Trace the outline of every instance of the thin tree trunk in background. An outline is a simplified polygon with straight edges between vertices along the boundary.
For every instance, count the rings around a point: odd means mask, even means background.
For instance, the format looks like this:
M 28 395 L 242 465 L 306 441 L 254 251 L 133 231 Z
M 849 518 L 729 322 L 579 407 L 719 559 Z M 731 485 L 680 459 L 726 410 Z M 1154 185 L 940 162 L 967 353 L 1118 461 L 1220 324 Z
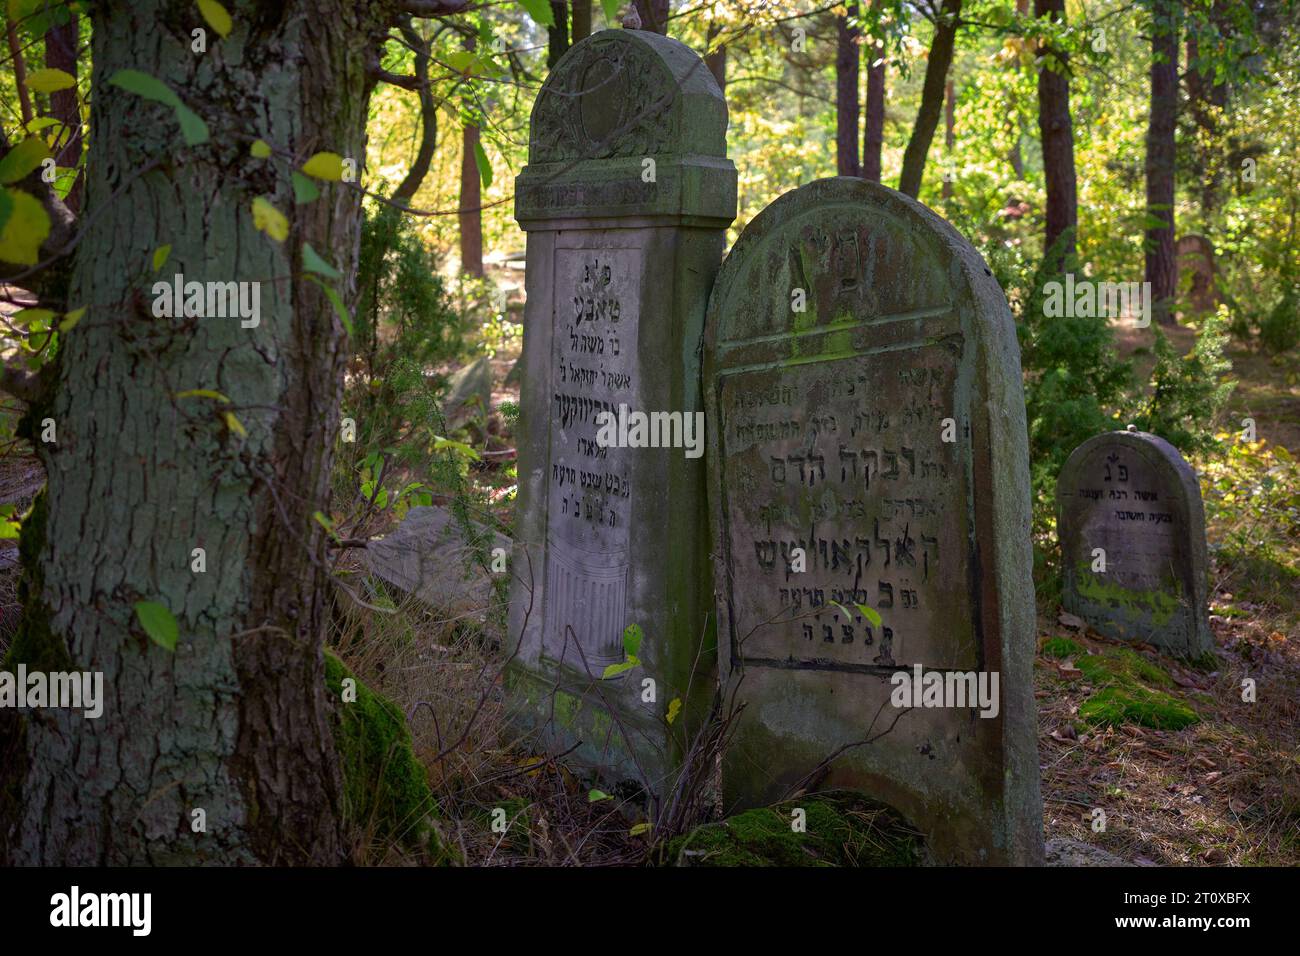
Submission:
M 479 126 L 466 123 L 462 129 L 462 148 L 461 181 L 458 216 L 459 226 L 459 242 L 462 273 L 477 277 L 483 277 L 483 247 L 481 217 L 481 185 L 476 156 L 480 140 Z M 473 51 L 477 45 L 474 35 L 467 35 L 463 41 L 464 48 Z
M 592 5 L 591 0 L 572 0 L 571 28 L 571 44 L 576 44 L 590 35 L 592 20 Z
M 1077 227 L 1077 184 L 1073 145 L 1072 121 L 1069 110 L 1068 58 L 1064 51 L 1051 48 L 1043 50 L 1038 70 L 1039 125 L 1046 187 L 1046 225 L 1043 250 L 1048 253 L 1064 232 L 1070 230 L 1070 235 L 1062 244 L 1052 268 L 1058 271 L 1066 259 L 1074 254 L 1076 247 L 1074 231 Z M 1035 15 L 1063 21 L 1065 17 L 1065 0 L 1035 0 Z M 1048 69 L 1049 58 L 1057 69 Z
M 15 21 L 11 18 L 7 24 L 7 40 L 10 57 L 9 58 L 19 99 L 20 109 L 20 114 L 24 124 L 30 123 L 34 117 L 32 105 L 26 83 L 26 74 L 25 61 Z
M 635 6 L 642 23 L 641 29 L 661 34 L 666 36 L 670 7 L 670 0 L 635 0 Z
M 1007 155 L 1008 162 L 1016 178 L 1023 181 L 1025 177 L 1025 173 L 1021 143 L 1024 131 L 1016 101 L 1008 104 L 1009 112 L 1013 114 L 1009 120 L 1007 126 L 1008 132 L 1013 134 L 1013 144 Z M 1024 18 L 1028 16 L 1030 7 L 1029 0 L 1016 0 L 1016 10 L 1019 17 Z M 1018 72 L 1023 70 L 1023 64 L 1018 60 L 1015 68 Z
M 863 178 L 877 183 L 881 182 L 882 170 L 883 131 L 885 115 L 885 98 L 886 68 L 883 44 L 877 43 L 870 48 L 867 72 L 865 120 L 863 143 L 862 172 Z M 873 6 L 878 7 L 882 0 L 873 0 Z
M 548 40 L 548 50 L 547 61 L 548 69 L 552 69 L 563 55 L 569 49 L 568 13 L 566 0 L 551 0 L 550 5 L 553 16 L 553 24 L 547 28 Z
M 725 97 L 726 87 L 726 75 L 727 53 L 725 46 L 720 46 L 705 55 L 705 62 Z M 707 44 L 711 48 L 715 39 L 721 32 L 721 28 L 715 21 L 710 21 L 707 30 Z
M 962 0 L 943 0 L 936 24 L 934 36 L 929 53 L 920 106 L 904 156 L 900 179 L 899 190 L 915 199 L 919 194 L 928 152 L 942 112 L 947 74 L 952 61 L 957 29 L 959 25 Z
M 51 397 L 30 411 L 57 424 L 57 442 L 32 441 L 48 475 L 47 490 L 23 524 L 25 611 L 7 663 L 104 674 L 104 711 L 96 720 L 72 710 L 49 709 L 24 718 L 21 765 L 0 775 L 22 798 L 0 809 L 0 841 L 8 839 L 9 862 L 22 865 L 335 864 L 344 860 L 343 795 L 321 653 L 330 599 L 326 532 L 311 516 L 327 505 L 348 339 L 321 288 L 304 277 L 299 252 L 306 242 L 347 277 L 354 273 L 361 216 L 359 191 L 325 183 L 320 200 L 297 206 L 287 180 L 221 143 L 244 131 L 301 151 L 324 146 L 346 157 L 365 157 L 370 38 L 384 29 L 368 5 L 332 0 L 265 5 L 257 18 L 235 17 L 228 58 L 210 53 L 202 68 L 211 144 L 183 147 L 174 113 L 106 84 L 119 69 L 144 70 L 187 97 L 196 62 L 187 37 L 157 25 L 189 21 L 191 6 L 178 0 L 103 0 L 93 6 L 92 106 L 83 231 L 76 253 L 69 301 L 90 307 L 84 320 L 61 339 Z M 150 308 L 155 278 L 170 283 L 175 272 L 192 281 L 261 283 L 258 323 L 245 329 L 238 318 L 157 318 Z M 136 601 L 168 607 L 180 627 L 174 651 L 150 641 L 137 618 Z M 256 227 L 251 204 L 264 197 L 289 219 L 289 238 L 279 243 Z M 161 276 L 150 272 L 151 252 L 166 243 L 172 249 Z M 230 404 L 177 393 L 192 389 L 220 390 Z M 193 570 L 194 548 L 206 549 L 206 570 Z M 194 833 L 195 809 L 206 814 L 206 832 Z M 218 409 L 232 410 L 238 429 Z
M 436 148 L 437 138 L 437 103 L 428 82 L 431 58 L 429 42 L 412 27 L 403 25 L 401 31 L 406 42 L 414 50 L 414 74 L 423 84 L 418 91 L 421 113 L 421 139 L 417 154 L 407 175 L 391 197 L 396 201 L 408 202 L 412 199 L 427 175 Z
M 59 135 L 59 146 L 54 156 L 58 167 L 72 168 L 76 166 L 81 156 L 82 148 L 81 119 L 77 88 L 56 91 L 50 94 L 50 114 L 64 126 Z M 45 67 L 62 70 L 76 78 L 78 73 L 77 52 L 79 40 L 79 16 L 74 12 L 70 12 L 66 23 L 48 30 L 45 37 Z M 79 172 L 63 203 L 75 214 L 80 211 L 83 188 L 83 174 Z
M 861 51 L 856 41 L 859 32 L 852 20 L 858 16 L 859 7 L 856 2 L 848 5 L 846 16 L 836 17 L 837 35 L 836 80 L 836 150 L 838 175 L 856 177 L 860 172 L 858 156 L 859 76 Z
M 952 167 L 952 155 L 955 145 L 955 85 L 953 80 L 949 79 L 946 85 L 945 106 L 945 164 L 947 168 L 943 179 L 942 198 L 946 201 L 953 199 L 953 185 L 952 177 L 956 172 Z
M 1145 280 L 1150 283 L 1154 314 L 1161 325 L 1176 325 L 1172 301 L 1177 289 L 1177 266 L 1175 250 L 1175 138 L 1178 92 L 1177 70 L 1179 45 L 1178 8 L 1176 0 L 1153 0 L 1151 83 L 1150 113 L 1146 147 L 1147 212 L 1149 219 L 1162 221 L 1162 226 L 1146 229 Z

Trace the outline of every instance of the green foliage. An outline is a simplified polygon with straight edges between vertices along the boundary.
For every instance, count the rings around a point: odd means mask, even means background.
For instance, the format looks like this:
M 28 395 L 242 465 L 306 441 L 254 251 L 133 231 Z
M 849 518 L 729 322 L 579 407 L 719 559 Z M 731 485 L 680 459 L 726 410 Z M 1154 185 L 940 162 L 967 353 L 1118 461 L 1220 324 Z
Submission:
M 1187 356 L 1180 356 L 1170 344 L 1163 332 L 1157 328 L 1154 351 L 1157 362 L 1152 372 L 1153 392 L 1132 415 L 1132 421 L 1144 430 L 1162 436 L 1185 454 L 1217 448 L 1214 425 L 1235 384 L 1224 378 L 1232 365 L 1224 355 L 1228 338 L 1227 328 L 1229 320 L 1226 308 L 1221 307 L 1217 313 L 1206 317 L 1192 350 Z
M 1279 301 L 1260 323 L 1259 328 L 1260 341 L 1269 352 L 1280 353 L 1289 351 L 1300 344 L 1300 304 L 1295 287 L 1289 286 Z

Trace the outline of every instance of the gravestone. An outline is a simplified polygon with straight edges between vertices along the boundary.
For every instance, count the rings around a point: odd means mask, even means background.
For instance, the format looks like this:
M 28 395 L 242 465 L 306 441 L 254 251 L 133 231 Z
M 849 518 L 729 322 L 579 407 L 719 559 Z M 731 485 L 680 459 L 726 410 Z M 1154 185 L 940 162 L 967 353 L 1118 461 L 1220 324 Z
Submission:
M 1196 475 L 1174 446 L 1156 436 L 1133 429 L 1098 435 L 1078 446 L 1062 468 L 1057 485 L 1058 528 L 1064 577 L 1063 606 L 1101 633 L 1114 638 L 1149 642 L 1179 656 L 1196 657 L 1213 650 L 1213 638 L 1207 619 L 1208 576 L 1203 507 Z
M 900 193 L 870 182 L 839 177 L 811 183 L 777 199 L 747 226 L 719 272 L 706 321 L 705 375 L 718 607 L 720 668 L 729 699 L 744 705 L 723 762 L 724 809 L 768 803 L 803 788 L 842 787 L 863 791 L 895 807 L 924 833 L 936 860 L 953 863 L 1037 863 L 1043 858 L 1032 668 L 1035 641 L 1027 441 L 1017 338 L 1005 297 L 976 251 L 937 215 Z M 895 698 L 904 677 L 918 690 L 951 680 L 953 691 L 985 682 L 991 707 L 929 706 L 924 695 Z
M 516 180 L 516 218 L 527 233 L 526 301 L 520 411 L 516 546 L 512 561 L 511 638 L 519 647 L 506 676 L 518 723 L 540 730 L 548 746 L 610 781 L 635 780 L 655 795 L 668 786 L 684 745 L 711 702 L 716 663 L 708 541 L 699 350 L 706 304 L 736 205 L 736 173 L 725 154 L 726 106 L 715 81 L 699 56 L 675 40 L 644 31 L 597 32 L 570 49 L 551 72 L 532 110 L 529 163 Z M 602 413 L 618 414 L 626 412 L 679 414 L 681 426 L 699 427 L 693 457 L 682 447 L 613 447 L 601 438 Z

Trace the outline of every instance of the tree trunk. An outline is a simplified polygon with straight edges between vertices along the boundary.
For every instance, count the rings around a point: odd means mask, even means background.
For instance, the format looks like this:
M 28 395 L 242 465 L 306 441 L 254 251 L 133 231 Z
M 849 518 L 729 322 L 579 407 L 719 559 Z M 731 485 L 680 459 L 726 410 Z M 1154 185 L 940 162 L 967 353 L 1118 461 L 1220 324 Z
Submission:
M 726 87 L 726 75 L 727 53 L 725 46 L 720 46 L 705 54 L 705 62 L 725 97 Z M 721 27 L 714 21 L 710 21 L 707 30 L 707 45 L 712 48 L 714 39 L 721 33 Z
M 946 202 L 952 199 L 954 190 L 953 177 L 955 173 L 952 164 L 952 156 L 955 146 L 955 84 L 951 78 L 946 84 L 945 103 L 945 163 L 947 167 L 943 180 L 942 197 Z
M 54 157 L 59 167 L 75 168 L 80 158 L 82 150 L 81 119 L 77 87 L 50 93 L 50 114 L 63 125 Z M 66 23 L 48 30 L 45 37 L 45 64 L 47 68 L 63 70 L 75 78 L 78 72 L 77 53 L 79 42 L 79 18 L 76 12 L 70 12 Z M 83 188 L 83 177 L 79 172 L 63 202 L 74 215 L 80 211 Z
M 863 178 L 877 183 L 881 182 L 882 168 L 883 131 L 885 115 L 885 89 L 886 77 L 883 44 L 878 43 L 873 45 L 867 70 L 867 79 L 862 171 Z M 878 6 L 881 0 L 873 0 Z
M 837 127 L 836 148 L 838 175 L 855 177 L 861 174 L 858 159 L 859 74 L 861 52 L 856 40 L 860 30 L 850 21 L 858 16 L 858 3 L 850 3 L 845 16 L 837 17 L 836 98 Z
M 1150 283 L 1154 314 L 1162 325 L 1176 325 L 1172 302 L 1177 286 L 1177 266 L 1175 250 L 1175 138 L 1178 98 L 1178 6 L 1175 0 L 1153 0 L 1151 87 L 1150 112 L 1146 148 L 1147 214 L 1151 220 L 1160 220 L 1164 225 L 1146 229 L 1145 280 Z
M 437 103 L 429 84 L 429 72 L 431 61 L 430 43 L 413 26 L 402 25 L 401 31 L 405 40 L 414 52 L 414 75 L 423 82 L 417 91 L 421 110 L 421 138 L 417 154 L 408 173 L 393 194 L 393 200 L 406 203 L 410 203 L 428 173 L 437 146 Z
M 31 595 L 10 658 L 104 673 L 104 712 L 97 720 L 59 708 L 30 712 L 25 725 L 26 768 L 10 856 L 21 864 L 336 863 L 343 857 L 340 777 L 326 699 L 321 644 L 327 617 L 326 535 L 311 516 L 326 505 L 346 349 L 346 336 L 321 289 L 303 277 L 299 251 L 306 242 L 348 276 L 353 274 L 361 210 L 357 190 L 323 182 L 319 201 L 296 206 L 288 175 L 273 162 L 251 158 L 242 138 L 253 135 L 303 156 L 321 148 L 363 158 L 369 88 L 365 69 L 376 7 L 335 0 L 263 5 L 255 18 L 240 4 L 230 38 L 209 40 L 239 54 L 196 57 L 188 47 L 193 5 L 179 0 L 107 0 L 94 6 L 92 117 L 85 204 L 94 210 L 76 254 L 70 298 L 90 310 L 63 340 L 52 400 L 32 408 L 30 420 L 54 419 L 57 443 L 33 442 L 48 471 L 48 518 L 25 521 L 24 534 L 37 553 L 23 571 Z M 244 329 L 239 318 L 155 318 L 153 282 L 187 281 L 260 283 L 260 324 Z M 173 111 L 105 83 L 118 69 L 144 70 L 165 82 L 209 122 L 211 142 L 184 147 Z M 132 605 L 147 601 L 165 605 L 180 625 L 174 652 L 145 637 Z M 252 202 L 264 197 L 289 218 L 289 238 L 281 244 L 253 226 Z M 164 243 L 172 248 L 164 267 L 155 275 L 150 257 Z M 193 389 L 220 390 L 230 402 L 177 394 Z M 192 571 L 194 548 L 206 549 L 206 571 Z M 206 833 L 191 829 L 198 808 L 206 812 Z M 235 414 L 247 435 L 222 416 Z
M 666 36 L 670 9 L 670 0 L 635 0 L 635 6 L 642 23 L 641 29 L 661 34 Z
M 1048 255 L 1064 232 L 1069 231 L 1069 236 L 1062 242 L 1050 267 L 1058 271 L 1067 258 L 1074 256 L 1076 245 L 1074 231 L 1077 227 L 1077 185 L 1073 146 L 1072 122 L 1069 110 L 1068 58 L 1065 52 L 1055 48 L 1043 50 L 1038 72 L 1039 125 L 1046 187 L 1046 225 L 1044 251 Z M 1065 17 L 1065 0 L 1035 0 L 1035 15 L 1063 21 Z
M 576 44 L 590 35 L 592 20 L 592 5 L 591 0 L 572 0 L 572 20 L 571 43 Z
M 460 236 L 461 273 L 481 278 L 484 274 L 482 258 L 483 254 L 480 175 L 476 159 L 477 149 L 480 143 L 480 131 L 477 125 L 466 123 L 462 129 L 461 185 L 458 216 Z M 470 35 L 464 38 L 465 49 L 473 50 L 476 45 L 474 36 Z
M 568 13 L 566 0 L 551 0 L 550 5 L 553 16 L 553 24 L 547 28 L 548 40 L 548 50 L 547 61 L 548 69 L 552 69 L 570 46 L 568 27 Z
M 934 37 L 931 44 L 923 86 L 921 102 L 910 139 L 905 151 L 898 190 L 915 199 L 919 194 L 928 151 L 938 124 L 943 105 L 947 74 L 953 57 L 956 32 L 959 25 L 962 0 L 943 0 L 941 9 L 937 17 Z

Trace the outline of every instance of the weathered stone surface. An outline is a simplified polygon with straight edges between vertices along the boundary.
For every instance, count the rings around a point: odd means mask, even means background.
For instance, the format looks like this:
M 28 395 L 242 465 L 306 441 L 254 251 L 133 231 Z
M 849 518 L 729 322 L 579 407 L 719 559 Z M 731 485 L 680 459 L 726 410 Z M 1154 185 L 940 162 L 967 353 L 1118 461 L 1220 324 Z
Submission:
M 1046 842 L 1044 865 L 1062 867 L 1132 867 L 1136 864 L 1121 858 L 1106 850 L 1083 842 L 1066 838 L 1055 838 Z
M 1195 657 L 1211 650 L 1214 644 L 1207 617 L 1207 553 L 1203 507 L 1196 475 L 1175 448 L 1155 435 L 1134 431 L 1120 431 L 1097 436 L 1079 445 L 1062 468 L 1057 485 L 1058 528 L 1064 577 L 1063 606 L 1101 633 L 1114 638 L 1147 641 L 1177 655 Z
M 480 565 L 475 547 L 466 538 L 460 526 L 446 509 L 435 506 L 418 506 L 410 509 L 396 529 L 384 537 L 370 542 L 364 554 L 367 567 L 372 574 L 393 585 L 432 608 L 454 615 L 488 609 L 494 599 L 491 577 Z M 485 537 L 488 549 L 501 548 L 510 553 L 511 541 L 505 536 L 475 525 L 471 532 Z
M 938 862 L 1035 863 L 1043 858 L 1032 671 L 1034 646 L 1027 441 L 1016 332 L 1005 298 L 978 254 L 945 222 L 915 201 L 884 187 L 851 178 L 812 182 L 776 200 L 747 227 L 718 274 L 706 325 L 705 363 L 721 670 L 729 698 L 745 706 L 723 763 L 724 809 L 768 803 L 807 783 L 861 790 L 895 807 L 924 834 Z M 894 707 L 891 678 L 915 667 L 929 671 L 998 674 L 997 714 L 981 718 L 973 708 Z M 795 549 L 803 549 L 807 570 L 800 571 Z
M 527 233 L 527 295 L 520 405 L 517 544 L 512 563 L 511 636 L 520 646 L 508 679 L 519 722 L 542 731 L 548 745 L 611 780 L 635 780 L 657 794 L 670 785 L 683 745 L 707 708 L 715 671 L 703 457 L 687 458 L 682 448 L 602 447 L 597 440 L 601 412 L 629 410 L 700 413 L 699 347 L 708 292 L 722 256 L 725 228 L 735 213 L 735 171 L 725 156 L 726 103 L 702 60 L 678 41 L 645 32 L 605 30 L 572 47 L 553 70 L 533 110 L 529 164 L 517 179 L 516 216 Z M 636 665 L 605 679 L 605 669 L 631 663 L 623 638 L 629 624 L 643 630 Z M 678 698 L 683 708 L 670 725 L 666 712 Z

